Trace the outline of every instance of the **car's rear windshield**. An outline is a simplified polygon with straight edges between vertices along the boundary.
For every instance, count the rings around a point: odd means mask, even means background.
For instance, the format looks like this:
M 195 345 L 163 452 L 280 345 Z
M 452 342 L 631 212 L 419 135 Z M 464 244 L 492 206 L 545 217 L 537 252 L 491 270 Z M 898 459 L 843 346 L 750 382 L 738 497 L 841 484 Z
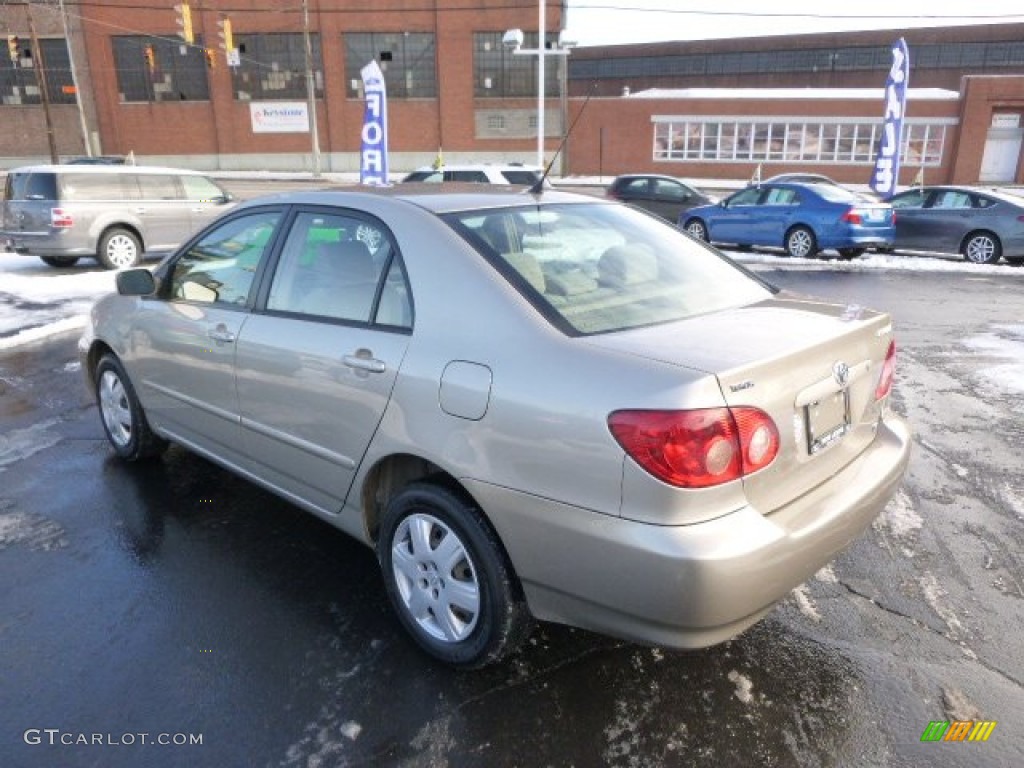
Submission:
M 554 204 L 448 214 L 443 218 L 468 241 L 553 324 L 569 335 L 598 334 L 663 323 L 765 300 L 775 290 L 712 249 L 696 241 L 673 226 L 625 206 L 598 204 Z
M 810 187 L 821 197 L 827 201 L 839 203 L 848 203 L 869 202 L 871 199 L 862 194 L 846 188 L 830 184 L 815 183 Z
M 537 172 L 530 170 L 502 170 L 501 174 L 509 184 L 518 185 L 530 186 L 534 184 L 539 180 L 540 176 Z
M 5 198 L 11 200 L 39 200 L 54 201 L 58 199 L 57 192 L 56 174 L 52 172 L 10 172 L 5 187 Z

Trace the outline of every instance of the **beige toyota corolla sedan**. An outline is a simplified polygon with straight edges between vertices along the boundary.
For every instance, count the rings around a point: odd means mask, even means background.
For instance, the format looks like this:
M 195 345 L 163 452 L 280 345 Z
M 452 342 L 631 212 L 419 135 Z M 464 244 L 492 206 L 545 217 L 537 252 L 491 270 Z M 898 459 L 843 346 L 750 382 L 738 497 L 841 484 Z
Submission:
M 560 622 L 646 643 L 690 649 L 722 642 L 749 627 L 865 530 L 897 489 L 909 460 L 910 432 L 889 407 L 896 355 L 892 319 L 884 313 L 785 294 L 665 222 L 615 202 L 556 192 L 457 191 L 403 186 L 385 190 L 301 192 L 249 201 L 211 225 L 154 269 L 119 272 L 117 294 L 98 301 L 80 345 L 83 368 L 114 451 L 128 461 L 156 457 L 171 441 L 259 484 L 375 548 L 388 595 L 402 624 L 425 651 L 455 666 L 478 667 L 504 658 L 527 636 L 534 620 Z

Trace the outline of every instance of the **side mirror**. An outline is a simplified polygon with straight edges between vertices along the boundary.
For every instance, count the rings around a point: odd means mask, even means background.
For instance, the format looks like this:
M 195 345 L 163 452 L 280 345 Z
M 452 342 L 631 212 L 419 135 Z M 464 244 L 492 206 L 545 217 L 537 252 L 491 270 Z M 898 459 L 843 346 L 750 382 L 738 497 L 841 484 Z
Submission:
M 137 268 L 118 272 L 115 277 L 115 282 L 118 294 L 125 296 L 145 296 L 153 294 L 156 290 L 156 282 L 154 276 L 147 268 Z

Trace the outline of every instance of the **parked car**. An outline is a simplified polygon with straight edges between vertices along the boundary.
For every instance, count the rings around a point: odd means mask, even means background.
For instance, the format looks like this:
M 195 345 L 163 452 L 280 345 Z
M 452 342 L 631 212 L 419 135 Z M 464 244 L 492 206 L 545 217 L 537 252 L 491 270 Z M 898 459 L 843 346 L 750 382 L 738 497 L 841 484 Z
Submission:
M 258 483 L 376 549 L 387 594 L 403 626 L 425 651 L 455 666 L 477 667 L 503 658 L 527 636 L 534 619 L 559 622 L 643 642 L 673 647 L 701 647 L 724 641 L 753 624 L 869 526 L 901 483 L 911 444 L 907 426 L 888 408 L 896 358 L 892 319 L 885 313 L 789 297 L 664 221 L 610 200 L 549 190 L 527 197 L 518 190 L 448 190 L 398 186 L 360 191 L 303 191 L 244 202 L 156 267 L 118 272 L 117 293 L 97 302 L 79 346 L 83 371 L 114 453 L 129 461 L 157 456 L 171 440 Z
M 0 241 L 6 251 L 39 256 L 45 263 L 57 267 L 72 266 L 82 257 L 94 257 L 108 270 L 135 266 L 145 251 L 171 250 L 229 207 L 233 196 L 204 174 L 189 170 L 125 165 L 63 165 L 24 166 L 7 172 L 0 222 Z
M 790 182 L 799 183 L 816 183 L 829 184 L 834 186 L 841 187 L 842 185 L 835 181 L 830 177 L 820 174 L 797 172 L 789 172 L 775 175 L 761 181 L 760 184 L 781 183 L 786 183 Z
M 872 200 L 839 186 L 817 183 L 763 183 L 737 192 L 716 205 L 697 207 L 680 215 L 679 225 L 700 240 L 746 246 L 782 247 L 793 257 L 812 257 L 822 250 L 835 249 L 842 258 L 856 258 L 869 247 L 891 246 L 894 238 L 893 211 L 889 204 Z
M 1024 263 L 1024 198 L 1004 191 L 957 186 L 928 186 L 912 188 L 893 196 L 890 202 L 897 212 L 894 248 L 899 249 L 960 253 L 968 261 L 980 264 L 993 264 L 1003 258 L 1010 263 Z
M 465 182 L 504 185 L 533 186 L 543 177 L 543 169 L 519 164 L 482 164 L 470 165 L 447 165 L 440 168 L 429 166 L 418 169 L 407 175 L 402 181 L 434 183 L 447 182 Z
M 118 155 L 95 155 L 93 156 L 81 156 L 63 160 L 64 164 L 77 165 L 123 165 L 128 164 L 126 156 Z
M 629 174 L 616 177 L 607 188 L 606 196 L 647 210 L 675 224 L 682 212 L 694 207 L 718 202 L 719 198 L 705 194 L 689 184 L 674 177 L 654 174 Z

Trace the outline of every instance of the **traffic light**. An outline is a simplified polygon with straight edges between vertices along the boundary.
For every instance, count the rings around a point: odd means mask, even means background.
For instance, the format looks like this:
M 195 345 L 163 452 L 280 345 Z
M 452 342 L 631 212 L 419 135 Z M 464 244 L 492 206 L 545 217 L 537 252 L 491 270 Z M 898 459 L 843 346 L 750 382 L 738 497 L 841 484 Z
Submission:
M 224 18 L 218 21 L 218 33 L 221 43 L 221 47 L 225 54 L 229 54 L 234 48 L 232 28 L 231 22 L 229 18 Z
M 206 60 L 208 68 L 212 70 L 216 68 L 216 61 L 217 53 L 215 49 L 211 48 L 204 48 L 204 53 Z
M 194 37 L 192 20 L 190 6 L 184 2 L 173 7 L 176 12 L 176 21 L 178 28 L 178 34 L 184 41 L 190 45 L 194 43 Z
M 144 57 L 148 71 L 152 74 L 156 68 L 155 52 L 152 45 L 146 45 L 143 50 Z
M 7 35 L 7 45 L 10 58 L 12 62 L 17 63 L 20 58 L 19 48 L 20 44 L 19 38 L 15 35 Z

